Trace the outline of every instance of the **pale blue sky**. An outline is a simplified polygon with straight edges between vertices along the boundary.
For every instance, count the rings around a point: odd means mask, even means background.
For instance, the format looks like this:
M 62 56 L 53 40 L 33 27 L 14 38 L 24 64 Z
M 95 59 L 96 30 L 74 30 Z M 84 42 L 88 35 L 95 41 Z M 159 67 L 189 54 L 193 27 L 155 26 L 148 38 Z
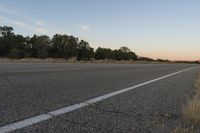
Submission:
M 195 60 L 200 58 L 200 13 L 200 0 L 1 0 L 0 7 L 0 25 L 4 25 L 13 26 L 16 33 L 27 35 L 40 34 L 46 34 L 51 36 L 55 33 L 63 33 L 75 35 L 90 42 L 91 46 L 97 48 L 97 46 L 108 47 L 114 49 L 124 45 L 129 47 L 139 55 L 144 56 L 148 56 L 154 58 L 159 58 L 175 60 Z

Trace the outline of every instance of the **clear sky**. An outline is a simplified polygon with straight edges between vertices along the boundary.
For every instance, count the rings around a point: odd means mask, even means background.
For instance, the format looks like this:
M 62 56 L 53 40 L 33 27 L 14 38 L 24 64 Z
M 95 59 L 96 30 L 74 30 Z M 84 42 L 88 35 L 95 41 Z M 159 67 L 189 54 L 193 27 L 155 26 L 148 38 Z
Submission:
M 151 57 L 156 59 L 157 58 L 176 60 L 195 60 L 200 59 L 200 0 L 0 0 L 0 25 L 5 25 L 14 27 L 15 33 L 32 36 L 34 34 L 46 34 L 51 36 L 55 33 L 64 33 L 73 35 L 84 39 L 89 42 L 92 47 L 96 48 L 99 46 L 115 49 L 121 46 L 127 46 L 138 55 Z

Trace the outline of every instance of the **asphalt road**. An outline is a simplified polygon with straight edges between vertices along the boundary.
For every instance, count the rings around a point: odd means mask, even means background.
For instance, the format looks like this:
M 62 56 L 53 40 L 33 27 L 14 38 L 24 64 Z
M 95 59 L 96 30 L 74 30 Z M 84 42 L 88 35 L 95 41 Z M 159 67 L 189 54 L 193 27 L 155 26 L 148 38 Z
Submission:
M 75 104 L 103 95 L 148 81 L 154 79 L 194 66 L 194 68 L 188 70 L 140 87 L 135 89 L 112 97 L 99 102 L 53 118 L 13 132 L 49 132 L 53 133 L 60 132 L 73 132 L 77 133 L 88 132 L 145 132 L 170 132 L 172 128 L 180 124 L 182 119 L 181 112 L 181 108 L 187 98 L 193 96 L 194 86 L 194 81 L 199 70 L 199 66 L 188 64 L 117 64 L 74 64 L 52 63 L 0 63 L 0 127 L 35 116 Z

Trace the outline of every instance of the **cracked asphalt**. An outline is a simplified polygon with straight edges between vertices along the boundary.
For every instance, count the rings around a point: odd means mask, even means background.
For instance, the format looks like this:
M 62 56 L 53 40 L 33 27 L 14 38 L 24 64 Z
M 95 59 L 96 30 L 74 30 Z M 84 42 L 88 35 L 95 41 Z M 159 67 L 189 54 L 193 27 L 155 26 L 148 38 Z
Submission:
M 0 63 L 0 126 L 8 124 L 34 116 L 71 105 L 118 90 L 154 79 L 175 72 L 188 68 L 196 65 L 190 64 L 76 64 L 54 63 Z M 97 103 L 54 118 L 16 131 L 16 133 L 30 132 L 34 133 L 47 132 L 53 133 L 68 132 L 76 133 L 89 132 L 93 133 L 94 132 L 104 133 L 111 132 L 115 133 L 118 132 L 145 133 L 150 132 L 155 133 L 166 132 L 171 132 L 171 130 L 182 122 L 182 116 L 181 109 L 187 98 L 193 96 L 194 90 L 194 82 L 200 68 L 197 65 L 196 67 L 187 71 L 138 88 L 134 90 L 118 95 Z

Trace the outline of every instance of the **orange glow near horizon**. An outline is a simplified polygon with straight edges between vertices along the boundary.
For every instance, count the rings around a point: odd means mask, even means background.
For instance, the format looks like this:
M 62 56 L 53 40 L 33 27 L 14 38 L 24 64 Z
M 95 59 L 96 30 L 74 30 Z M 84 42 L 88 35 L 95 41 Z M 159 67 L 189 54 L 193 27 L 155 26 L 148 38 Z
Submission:
M 167 59 L 173 61 L 178 61 L 176 60 L 183 61 L 196 61 L 200 59 L 200 51 L 199 53 L 200 46 L 196 43 L 191 44 L 193 45 L 189 45 L 190 43 L 190 41 L 184 41 L 186 42 L 180 41 L 175 41 L 173 40 L 169 41 L 163 40 L 165 41 L 151 41 L 147 40 L 141 41 L 136 40 L 138 41 L 132 41 L 128 42 L 126 46 L 128 47 L 139 56 L 147 57 L 155 59 Z M 87 40 L 89 40 L 90 44 L 94 44 L 96 45 L 92 45 L 95 49 L 98 47 L 102 47 L 114 49 L 117 49 L 125 45 L 120 45 L 120 43 L 118 42 L 109 41 L 98 43 L 101 41 L 95 41 L 87 38 Z M 194 41 L 197 42 L 198 42 L 198 40 Z M 135 44 L 133 45 L 130 44 Z M 163 44 L 161 45 L 158 44 Z
M 196 61 L 200 59 L 200 52 L 199 54 L 198 50 L 192 51 L 187 51 L 179 52 L 183 50 L 178 51 L 174 51 L 162 50 L 158 51 L 160 50 L 152 50 L 148 51 L 148 50 L 146 51 L 139 51 L 136 53 L 140 56 L 149 57 L 155 59 L 166 59 L 174 61 L 178 60 L 181 61 Z

